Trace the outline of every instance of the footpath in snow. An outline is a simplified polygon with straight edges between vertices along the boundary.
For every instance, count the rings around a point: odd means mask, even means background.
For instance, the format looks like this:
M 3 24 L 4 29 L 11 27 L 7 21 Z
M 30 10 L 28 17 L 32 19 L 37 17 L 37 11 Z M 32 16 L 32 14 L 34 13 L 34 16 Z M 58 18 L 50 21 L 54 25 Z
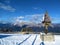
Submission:
M 42 41 L 40 38 L 40 34 L 10 34 L 12 35 L 8 34 L 10 35 L 5 34 L 7 35 L 1 34 L 0 35 L 0 45 L 60 45 L 60 35 L 55 35 L 54 38 L 55 36 L 55 41 L 53 42 L 43 42 L 45 44 L 42 44 Z

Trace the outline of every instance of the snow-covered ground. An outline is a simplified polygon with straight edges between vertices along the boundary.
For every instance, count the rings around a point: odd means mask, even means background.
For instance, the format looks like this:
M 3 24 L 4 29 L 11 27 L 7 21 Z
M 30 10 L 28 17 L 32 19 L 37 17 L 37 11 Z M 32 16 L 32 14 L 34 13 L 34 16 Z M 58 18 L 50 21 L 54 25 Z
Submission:
M 54 35 L 55 39 L 55 41 L 53 42 L 44 42 L 46 41 L 42 42 L 42 40 L 40 38 L 40 34 L 0 34 L 0 45 L 60 45 L 60 35 Z

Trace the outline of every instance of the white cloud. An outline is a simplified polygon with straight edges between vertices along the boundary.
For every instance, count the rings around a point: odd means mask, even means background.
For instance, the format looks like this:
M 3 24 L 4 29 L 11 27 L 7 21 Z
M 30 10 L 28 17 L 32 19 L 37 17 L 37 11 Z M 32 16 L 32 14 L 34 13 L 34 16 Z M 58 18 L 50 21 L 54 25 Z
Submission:
M 35 7 L 32 9 L 36 9 L 35 10 L 39 8 Z
M 2 3 L 0 3 L 0 8 L 1 8 L 5 10 L 7 10 L 11 12 L 14 12 L 16 9 L 9 5 L 6 5 Z
M 43 14 L 35 14 L 31 15 L 21 16 L 15 17 L 15 23 L 17 23 L 17 24 L 22 22 L 29 23 L 41 23 Z
M 20 19 L 23 19 L 25 17 L 23 16 L 21 16 L 16 18 Z
M 33 7 L 34 10 L 38 10 L 43 11 L 43 8 L 37 7 Z

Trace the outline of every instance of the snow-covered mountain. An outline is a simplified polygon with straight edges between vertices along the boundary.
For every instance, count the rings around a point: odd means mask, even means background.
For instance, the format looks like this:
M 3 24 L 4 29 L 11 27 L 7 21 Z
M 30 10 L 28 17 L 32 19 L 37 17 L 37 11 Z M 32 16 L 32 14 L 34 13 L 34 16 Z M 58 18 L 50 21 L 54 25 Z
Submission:
M 20 22 L 22 23 L 15 23 L 17 24 L 13 23 L 14 24 L 8 23 L 0 23 L 0 30 L 8 30 L 17 31 L 21 31 L 22 28 L 29 27 L 33 29 L 33 31 L 38 32 L 44 30 L 44 28 L 41 23 L 38 23 L 38 24 L 30 22 L 31 23 L 27 22 L 29 23 L 25 22 Z M 59 32 L 60 34 L 60 24 L 53 24 L 52 23 L 53 27 L 49 26 L 48 31 L 51 32 Z

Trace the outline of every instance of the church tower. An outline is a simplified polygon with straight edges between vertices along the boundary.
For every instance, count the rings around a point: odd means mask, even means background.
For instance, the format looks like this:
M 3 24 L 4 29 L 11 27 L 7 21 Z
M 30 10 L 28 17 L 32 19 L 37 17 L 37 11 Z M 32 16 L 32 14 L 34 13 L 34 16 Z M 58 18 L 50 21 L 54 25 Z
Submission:
M 50 26 L 51 22 L 51 20 L 49 16 L 47 10 L 44 16 L 44 18 L 42 22 L 45 28 L 44 32 L 45 32 L 46 35 L 48 32 L 48 26 Z
M 44 16 L 44 18 L 42 23 L 51 23 L 51 20 L 49 16 L 47 10 Z

